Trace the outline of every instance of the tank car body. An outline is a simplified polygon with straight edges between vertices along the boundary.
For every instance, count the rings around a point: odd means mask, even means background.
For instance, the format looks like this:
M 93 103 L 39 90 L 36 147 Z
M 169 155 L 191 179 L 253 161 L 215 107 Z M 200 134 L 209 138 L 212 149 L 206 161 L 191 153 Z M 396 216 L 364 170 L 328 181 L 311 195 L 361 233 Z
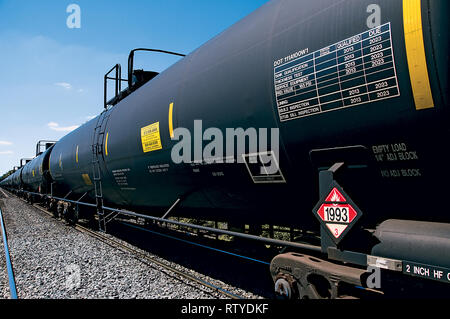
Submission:
M 262 222 L 306 226 L 314 222 L 310 211 L 318 199 L 317 172 L 340 161 L 359 168 L 343 176 L 342 185 L 365 212 L 368 224 L 374 224 L 387 218 L 401 218 L 449 221 L 449 215 L 439 209 L 440 199 L 445 197 L 446 190 L 436 186 L 436 181 L 447 177 L 444 167 L 448 156 L 448 78 L 448 21 L 444 18 L 449 6 L 447 1 L 421 2 L 423 29 L 417 38 L 423 41 L 428 78 L 423 79 L 428 89 L 417 89 L 417 69 L 408 63 L 412 53 L 408 38 L 416 20 L 409 21 L 403 1 L 376 1 L 383 13 L 380 27 L 369 28 L 367 8 L 373 1 L 346 0 L 338 3 L 326 0 L 307 2 L 289 0 L 270 2 L 187 56 L 110 109 L 65 137 L 56 145 L 50 156 L 50 169 L 53 179 L 66 188 L 78 193 L 93 192 L 92 145 L 98 144 L 103 195 L 106 201 L 124 207 L 156 212 L 163 211 L 181 198 L 177 214 L 249 222 Z M 194 135 L 194 120 L 201 120 L 204 130 L 212 127 L 220 129 L 225 137 L 226 128 L 278 128 L 280 133 L 279 170 L 277 176 L 259 176 L 245 163 L 226 164 L 205 162 L 174 164 L 171 155 L 172 148 L 179 142 L 171 138 L 172 128 L 186 128 Z M 154 127 L 158 149 L 145 148 L 145 128 Z M 247 148 L 242 154 L 235 153 L 235 159 L 250 154 Z M 201 141 L 201 150 L 209 141 Z M 419 100 L 421 94 L 430 102 Z
M 18 189 L 21 187 L 22 183 L 22 176 L 21 178 L 23 167 L 21 167 L 15 172 L 11 175 L 11 181 L 10 183 L 12 188 Z
M 76 130 L 62 138 L 59 142 L 54 145 L 49 157 L 49 170 L 52 180 L 56 183 L 60 192 L 66 193 L 72 191 L 76 194 L 81 194 L 93 191 L 92 174 L 92 144 L 96 118 L 86 123 Z
M 41 193 L 47 193 L 47 187 L 49 184 L 48 166 L 50 153 L 51 153 L 51 148 L 43 153 L 36 157 L 28 163 L 23 167 L 22 178 L 24 189 L 32 192 Z
M 9 175 L 9 176 L 0 182 L 0 186 L 7 187 L 11 187 L 11 175 Z

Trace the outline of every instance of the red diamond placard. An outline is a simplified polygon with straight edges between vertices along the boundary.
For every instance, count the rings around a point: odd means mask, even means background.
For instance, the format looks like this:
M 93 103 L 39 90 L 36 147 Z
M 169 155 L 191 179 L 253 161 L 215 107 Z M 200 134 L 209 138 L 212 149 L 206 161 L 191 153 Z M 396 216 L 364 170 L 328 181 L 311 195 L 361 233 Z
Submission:
M 338 184 L 334 181 L 330 188 L 328 195 L 321 199 L 314 209 L 313 212 L 318 219 L 322 226 L 329 234 L 333 241 L 337 244 L 343 239 L 362 215 L 362 212 Z

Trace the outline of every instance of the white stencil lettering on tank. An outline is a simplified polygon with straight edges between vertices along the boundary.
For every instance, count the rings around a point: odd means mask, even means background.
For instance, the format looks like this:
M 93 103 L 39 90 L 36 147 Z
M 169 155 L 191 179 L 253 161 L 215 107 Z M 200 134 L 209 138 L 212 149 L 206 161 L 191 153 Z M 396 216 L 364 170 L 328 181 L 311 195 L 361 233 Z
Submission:
M 291 59 L 291 55 L 274 63 L 274 80 L 276 100 L 280 121 L 284 122 L 308 116 L 315 115 L 400 96 L 399 90 L 392 43 L 391 24 L 387 23 L 329 46 L 311 53 L 305 49 L 306 54 L 302 55 L 295 59 Z

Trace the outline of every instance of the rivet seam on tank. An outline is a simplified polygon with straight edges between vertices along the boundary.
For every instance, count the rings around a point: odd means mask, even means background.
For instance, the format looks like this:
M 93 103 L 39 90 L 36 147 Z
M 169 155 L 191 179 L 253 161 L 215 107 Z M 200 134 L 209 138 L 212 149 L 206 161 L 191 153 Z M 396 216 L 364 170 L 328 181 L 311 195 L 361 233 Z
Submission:
M 174 137 L 173 120 L 173 114 L 174 102 L 170 103 L 169 112 L 169 120 L 168 118 L 169 128 L 170 138 L 173 139 Z
M 107 132 L 105 140 L 105 155 L 108 156 L 108 144 L 109 132 Z
M 403 0 L 403 11 L 404 27 L 406 50 L 409 70 L 411 83 L 416 107 L 417 110 L 421 110 L 434 108 L 434 104 L 427 65 L 423 34 L 421 4 L 421 0 Z

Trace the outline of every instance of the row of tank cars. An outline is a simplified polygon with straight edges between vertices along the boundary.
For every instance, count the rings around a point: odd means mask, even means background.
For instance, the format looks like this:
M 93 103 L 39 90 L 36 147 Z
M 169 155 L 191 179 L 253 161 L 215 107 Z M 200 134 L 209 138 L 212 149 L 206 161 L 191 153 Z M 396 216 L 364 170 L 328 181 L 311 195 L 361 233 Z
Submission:
M 121 91 L 121 67 L 117 64 L 110 72 L 115 72 L 116 92 L 114 98 L 105 103 L 105 111 L 52 145 L 1 183 L 31 200 L 41 199 L 72 222 L 77 221 L 77 206 L 61 199 L 90 202 L 99 213 L 104 204 L 158 216 L 167 215 L 256 226 L 275 225 L 293 227 L 303 232 L 294 241 L 304 244 L 301 254 L 281 254 L 272 261 L 271 270 L 277 292 L 292 297 L 313 298 L 343 296 L 346 287 L 367 286 L 363 277 L 369 265 L 382 270 L 381 290 L 387 291 L 388 283 L 398 291 L 422 295 L 425 283 L 433 282 L 448 294 L 450 285 L 450 214 L 446 203 L 450 173 L 448 167 L 450 130 L 449 55 L 449 0 L 323 0 L 317 1 L 275 0 L 269 2 L 160 74 L 133 68 L 133 57 L 139 50 L 131 51 L 128 68 L 128 88 Z M 217 161 L 174 162 L 170 152 L 179 141 L 173 138 L 176 127 L 195 134 L 197 120 L 202 120 L 202 128 L 215 128 L 224 133 L 230 128 L 279 130 L 279 155 L 274 173 L 252 166 L 250 158 L 259 158 L 273 151 L 274 144 L 256 153 L 248 148 L 234 151 L 232 163 L 216 154 Z M 200 148 L 207 146 L 208 139 L 200 140 Z M 414 289 L 403 289 L 408 281 Z
M 39 141 L 36 146 L 36 157 L 32 159 L 21 159 L 19 166 L 14 167 L 0 183 L 1 186 L 9 190 L 19 196 L 24 198 L 31 203 L 33 203 L 37 201 L 46 203 L 50 207 L 56 207 L 56 200 L 50 200 L 46 195 L 51 195 L 52 178 L 49 169 L 49 157 L 51 150 L 56 142 L 52 141 Z M 77 216 L 69 216 L 70 214 L 65 215 L 66 220 L 72 224 L 77 221 L 73 218 Z M 62 204 L 57 211 L 55 208 L 55 215 L 62 214 L 64 206 Z

